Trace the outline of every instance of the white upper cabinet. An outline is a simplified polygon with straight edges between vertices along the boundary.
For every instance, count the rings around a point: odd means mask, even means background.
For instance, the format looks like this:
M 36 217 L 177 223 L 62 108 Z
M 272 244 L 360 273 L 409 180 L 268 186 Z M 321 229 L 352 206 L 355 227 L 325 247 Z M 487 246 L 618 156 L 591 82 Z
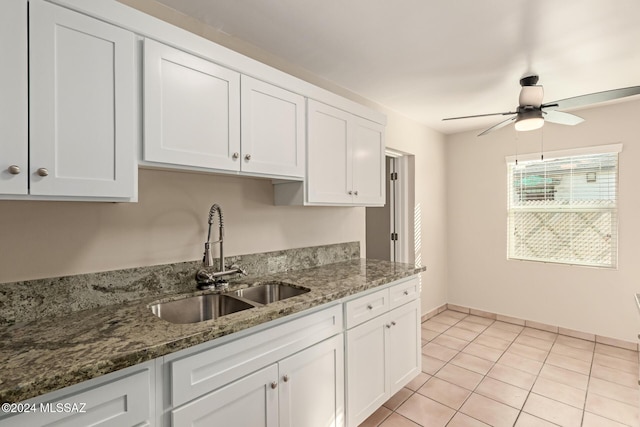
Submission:
M 143 160 L 167 164 L 236 171 L 240 170 L 240 74 L 180 50 L 146 39 L 144 43 L 144 137 Z
M 243 75 L 241 79 L 241 137 L 242 171 L 261 174 L 278 175 L 303 178 L 305 171 L 305 101 L 302 96 L 250 77 Z
M 313 100 L 308 100 L 308 144 L 306 196 L 306 204 L 315 204 L 378 206 L 384 205 L 385 199 L 384 172 L 384 126 L 354 115 L 350 113 Z
M 220 66 L 210 61 L 146 38 L 144 50 L 144 135 L 143 160 L 158 164 L 269 176 L 304 178 L 305 103 L 302 96 Z
M 0 50 L 2 54 L 2 65 L 0 69 L 0 124 L 0 194 L 27 194 L 28 188 L 28 72 L 27 11 L 27 0 L 4 2 L 0 16 Z
M 0 78 L 0 199 L 49 200 L 135 201 L 137 197 L 137 165 L 273 178 L 276 204 L 355 206 L 382 206 L 384 202 L 384 115 L 115 1 L 55 0 L 12 0 L 3 5 L 0 17 L 0 44 L 3 62 Z
M 384 205 L 385 201 L 385 156 L 384 127 L 377 123 L 361 118 L 357 116 L 353 122 L 354 132 L 352 150 L 353 162 L 352 183 L 354 203 L 367 205 Z
M 61 7 L 42 1 L 31 1 L 29 5 L 29 64 L 30 93 L 29 105 L 30 117 L 29 166 L 30 194 L 42 196 L 79 196 L 107 198 L 130 198 L 136 195 L 136 159 L 135 49 L 135 41 L 133 33 Z M 28 150 L 25 140 L 23 150 Z
M 310 100 L 308 104 L 308 158 L 307 181 L 308 201 L 320 203 L 350 203 L 352 199 L 352 167 L 351 144 L 349 134 L 350 130 L 349 123 L 351 115 L 344 111 Z

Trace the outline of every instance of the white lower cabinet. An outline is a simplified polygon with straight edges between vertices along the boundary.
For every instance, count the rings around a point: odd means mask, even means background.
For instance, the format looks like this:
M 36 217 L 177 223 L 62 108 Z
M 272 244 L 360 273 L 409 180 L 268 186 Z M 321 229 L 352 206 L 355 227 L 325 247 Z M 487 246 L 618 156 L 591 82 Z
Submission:
M 342 335 L 340 334 L 293 355 L 180 407 L 172 411 L 171 422 L 173 426 L 218 426 L 292 427 L 299 426 L 312 427 L 316 426 L 321 427 L 343 425 L 341 420 L 343 412 L 343 351 Z
M 236 339 L 229 338 L 229 342 L 209 348 L 197 348 L 193 351 L 186 350 L 180 354 L 165 357 L 162 371 L 167 378 L 165 383 L 163 425 L 184 426 L 216 425 L 225 426 L 244 426 L 319 427 L 344 425 L 344 353 L 342 304 L 335 304 L 329 307 Z
M 278 427 L 278 389 L 271 386 L 272 383 L 277 385 L 278 370 L 276 365 L 272 365 L 226 386 L 172 411 L 171 422 L 172 426 L 241 426 Z
M 389 387 L 386 372 L 389 356 L 388 334 L 385 329 L 386 317 L 381 316 L 346 332 L 347 361 L 346 365 L 347 375 L 348 426 L 356 426 L 370 415 L 388 399 Z
M 346 350 L 347 426 L 356 427 L 406 384 L 419 374 L 421 367 L 420 334 L 420 311 L 419 300 L 414 297 L 411 301 L 351 328 L 346 333 Z M 410 295 L 408 289 L 417 287 L 417 278 L 402 291 Z M 361 305 L 362 301 L 357 300 L 347 303 L 347 307 Z M 365 301 L 365 307 L 373 311 L 375 306 Z M 394 288 L 385 290 L 394 294 Z M 371 295 L 377 296 L 384 291 L 380 291 Z M 407 286 L 399 283 L 396 287 Z M 349 326 L 349 316 L 346 322 Z
M 293 427 L 304 426 L 311 427 L 344 426 L 344 368 L 343 335 L 341 334 L 289 357 L 279 363 L 279 389 L 280 427 Z
M 390 390 L 389 398 L 402 388 L 420 373 L 421 367 L 420 310 L 418 299 L 390 312 L 388 316 L 389 324 L 385 325 L 389 334 L 389 364 L 387 367 Z
M 22 409 L 19 415 L 0 417 L 0 427 L 41 427 L 45 426 L 72 427 L 98 426 L 104 427 L 139 426 L 155 426 L 155 370 L 154 362 L 150 361 L 38 397 L 20 404 Z M 29 407 L 28 413 L 23 409 Z

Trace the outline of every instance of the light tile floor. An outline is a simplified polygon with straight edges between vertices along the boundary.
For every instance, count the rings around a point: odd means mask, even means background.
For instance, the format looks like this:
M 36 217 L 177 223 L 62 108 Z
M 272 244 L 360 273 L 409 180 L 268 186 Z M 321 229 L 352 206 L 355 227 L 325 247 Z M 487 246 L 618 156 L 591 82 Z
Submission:
M 508 426 L 527 427 L 564 426 L 589 427 L 640 426 L 640 390 L 638 385 L 639 365 L 638 352 L 476 316 L 448 310 L 422 323 L 423 372 L 362 423 L 359 427 L 445 427 Z

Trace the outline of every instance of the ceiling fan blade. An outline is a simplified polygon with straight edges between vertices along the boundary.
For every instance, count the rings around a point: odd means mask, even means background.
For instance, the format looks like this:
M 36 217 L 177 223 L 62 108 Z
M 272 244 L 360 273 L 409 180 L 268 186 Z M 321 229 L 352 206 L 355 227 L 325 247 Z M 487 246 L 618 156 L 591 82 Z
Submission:
M 612 100 L 640 94 L 640 86 L 629 87 L 588 94 L 547 103 L 542 105 L 540 108 L 564 110 Z
M 519 101 L 519 106 L 530 106 L 539 107 L 542 103 L 544 92 L 543 87 L 539 85 L 535 86 L 523 86 L 520 92 Z
M 511 117 L 487 129 L 478 135 L 478 136 L 482 136 L 493 131 L 497 130 L 510 124 L 510 122 L 515 121 L 516 117 Z
M 446 118 L 442 119 L 443 121 L 452 120 L 462 119 L 473 118 L 483 117 L 499 115 L 509 115 L 518 114 L 515 112 L 504 112 L 500 113 L 494 113 L 475 115 Z
M 568 113 L 555 110 L 551 110 L 547 111 L 543 111 L 544 117 L 545 122 L 549 122 L 554 123 L 565 125 L 576 125 L 584 121 L 581 117 Z

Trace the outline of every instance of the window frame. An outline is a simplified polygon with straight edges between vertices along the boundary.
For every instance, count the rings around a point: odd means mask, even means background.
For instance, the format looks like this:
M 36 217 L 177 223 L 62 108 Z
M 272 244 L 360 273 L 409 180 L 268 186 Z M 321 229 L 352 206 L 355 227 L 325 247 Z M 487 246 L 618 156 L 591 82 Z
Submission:
M 611 269 L 617 269 L 618 261 L 618 242 L 619 230 L 618 223 L 620 154 L 622 150 L 622 144 L 610 144 L 606 145 L 563 150 L 544 153 L 544 160 L 541 160 L 541 153 L 535 153 L 506 157 L 507 197 L 507 228 L 507 260 L 528 261 Z M 513 171 L 513 167 L 521 162 L 539 164 L 545 161 L 563 160 L 576 157 L 596 155 L 611 155 L 616 154 L 614 190 L 614 196 L 610 204 L 599 207 L 587 203 L 582 207 L 575 206 L 573 202 L 577 199 L 570 198 L 571 202 L 568 207 L 560 204 L 554 204 L 535 206 L 514 206 L 513 202 L 515 177 Z M 553 256 L 550 252 L 546 252 L 543 257 L 519 254 L 516 253 L 515 216 L 518 212 L 547 213 L 551 215 L 564 214 L 572 215 L 590 212 L 608 213 L 611 217 L 611 246 L 607 253 L 611 262 L 601 263 L 569 257 L 562 259 Z M 531 192 L 531 200 L 554 200 L 553 192 L 546 188 L 547 172 L 545 169 L 544 182 L 539 186 L 543 189 L 540 193 Z M 568 238 L 569 245 L 575 243 L 576 239 Z

